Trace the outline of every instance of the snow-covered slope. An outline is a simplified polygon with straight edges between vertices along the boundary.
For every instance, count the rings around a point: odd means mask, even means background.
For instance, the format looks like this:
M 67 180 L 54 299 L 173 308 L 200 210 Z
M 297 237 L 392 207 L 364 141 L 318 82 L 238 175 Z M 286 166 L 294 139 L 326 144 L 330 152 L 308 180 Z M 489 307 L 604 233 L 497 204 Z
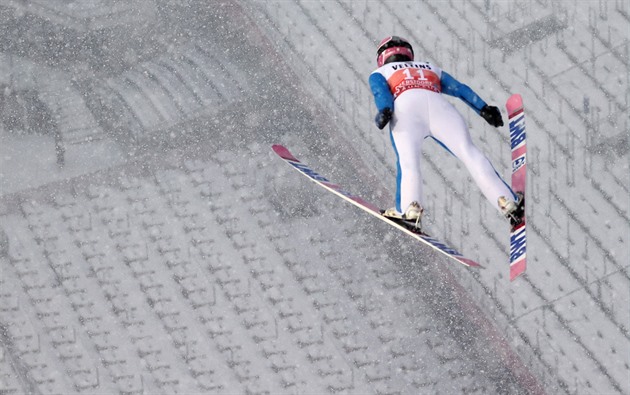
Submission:
M 463 251 L 476 252 L 489 269 L 474 277 L 462 276 L 472 293 L 483 293 L 481 303 L 512 327 L 514 342 L 526 342 L 547 371 L 553 371 L 563 389 L 602 392 L 628 391 L 629 370 L 626 352 L 630 344 L 628 326 L 628 165 L 627 119 L 620 110 L 627 109 L 628 80 L 627 37 L 627 7 L 620 4 L 544 3 L 526 9 L 513 2 L 491 5 L 487 2 L 428 2 L 424 3 L 296 1 L 278 8 L 268 2 L 255 3 L 271 36 L 296 55 L 296 73 L 309 75 L 310 83 L 322 85 L 321 103 L 344 114 L 345 133 L 376 171 L 388 168 L 392 180 L 393 166 L 384 138 L 370 123 L 373 107 L 364 103 L 370 97 L 365 78 L 374 67 L 374 44 L 385 35 L 399 34 L 417 44 L 416 57 L 432 60 L 474 88 L 489 102 L 500 104 L 513 92 L 522 93 L 527 107 L 531 169 L 529 267 L 528 276 L 511 285 L 506 279 L 504 227 L 471 184 L 464 169 L 439 153 L 427 152 L 427 197 L 439 230 Z M 476 141 L 506 176 L 508 167 L 507 131 L 492 130 L 460 103 L 467 115 Z M 385 159 L 377 167 L 370 160 L 376 151 Z
M 80 5 L 65 1 L 30 9 L 9 1 L 0 4 L 8 40 L 0 49 L 6 90 L 40 90 L 44 104 L 66 96 L 86 100 L 78 106 L 59 101 L 58 114 L 77 114 L 77 128 L 90 121 L 102 141 L 75 141 L 66 148 L 65 167 L 56 169 L 54 159 L 28 162 L 51 138 L 0 127 L 5 145 L 0 180 L 0 391 L 8 393 L 501 393 L 625 393 L 629 392 L 628 160 L 627 119 L 628 77 L 627 39 L 628 7 L 622 2 L 541 2 L 526 10 L 520 2 L 282 1 L 225 1 L 212 10 L 204 1 L 137 1 L 106 8 L 99 0 Z M 428 144 L 425 160 L 428 224 L 432 232 L 483 263 L 485 271 L 469 271 L 439 258 L 302 179 L 273 156 L 268 145 L 282 142 L 324 173 L 384 207 L 391 203 L 395 169 L 389 139 L 371 124 L 374 110 L 366 81 L 374 66 L 374 44 L 390 33 L 405 36 L 415 44 L 417 57 L 434 61 L 498 106 L 513 92 L 522 93 L 527 107 L 531 170 L 529 266 L 527 276 L 508 282 L 506 223 L 489 207 L 457 160 Z M 504 176 L 508 175 L 507 129 L 493 129 L 456 101 L 466 117 L 475 140 Z M 52 82 L 21 81 L 18 62 L 38 70 L 57 69 L 56 76 L 74 76 L 65 94 L 51 95 Z M 46 60 L 46 33 L 62 29 L 66 49 Z M 73 118 L 66 116 L 61 126 L 71 131 Z M 24 174 L 28 170 L 22 190 L 14 174 Z M 128 15 L 138 15 L 138 27 L 130 23 Z M 124 7 L 126 18 L 115 18 Z

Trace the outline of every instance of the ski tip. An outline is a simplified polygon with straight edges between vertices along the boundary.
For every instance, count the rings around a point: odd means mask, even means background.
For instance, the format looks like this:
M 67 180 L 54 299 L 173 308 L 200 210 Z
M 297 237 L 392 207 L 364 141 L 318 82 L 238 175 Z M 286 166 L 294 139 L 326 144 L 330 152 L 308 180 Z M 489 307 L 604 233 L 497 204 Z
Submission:
M 510 266 L 510 281 L 513 281 L 518 277 L 523 274 L 526 270 L 526 261 L 527 260 L 523 259 L 519 261 Z
M 522 98 L 520 94 L 514 94 L 507 100 L 506 105 L 507 110 L 510 115 L 516 113 L 523 108 L 523 103 Z
M 299 162 L 290 152 L 287 148 L 283 146 L 278 144 L 273 144 L 272 147 L 273 151 L 281 157 L 281 158 L 289 160 L 296 162 Z

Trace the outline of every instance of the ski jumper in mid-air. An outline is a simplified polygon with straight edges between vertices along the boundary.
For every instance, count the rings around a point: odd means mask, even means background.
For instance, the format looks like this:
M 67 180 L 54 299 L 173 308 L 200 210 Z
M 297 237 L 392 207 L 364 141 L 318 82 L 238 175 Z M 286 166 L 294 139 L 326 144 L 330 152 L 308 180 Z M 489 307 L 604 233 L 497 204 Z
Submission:
M 392 36 L 381 41 L 377 50 L 377 68 L 368 79 L 378 112 L 374 122 L 380 130 L 389 123 L 391 141 L 397 157 L 397 182 L 396 205 L 382 213 L 388 217 L 403 220 L 420 228 L 421 224 L 423 194 L 421 165 L 422 145 L 425 138 L 431 137 L 462 161 L 486 198 L 508 219 L 517 219 L 524 203 L 522 195 L 514 193 L 498 174 L 488 159 L 473 143 L 464 118 L 442 95 L 442 93 L 461 99 L 490 124 L 496 128 L 504 125 L 498 107 L 487 105 L 473 90 L 430 62 L 415 61 L 412 46 L 403 38 Z

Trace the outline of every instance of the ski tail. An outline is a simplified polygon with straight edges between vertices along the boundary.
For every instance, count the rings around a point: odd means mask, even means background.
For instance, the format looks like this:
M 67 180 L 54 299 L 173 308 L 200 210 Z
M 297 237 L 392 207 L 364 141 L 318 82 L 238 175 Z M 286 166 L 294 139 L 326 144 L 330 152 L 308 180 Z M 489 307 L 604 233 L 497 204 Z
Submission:
M 507 100 L 506 107 L 508 112 L 510 135 L 512 158 L 512 177 L 511 182 L 513 191 L 520 192 L 525 196 L 526 184 L 527 151 L 525 123 L 525 113 L 522 98 L 519 94 L 514 94 Z M 525 213 L 523 213 L 523 218 L 522 222 L 513 228 L 510 233 L 510 279 L 513 280 L 526 271 L 526 224 Z
M 465 266 L 482 268 L 482 266 L 473 260 L 465 257 L 456 250 L 439 240 L 424 233 L 411 230 L 405 225 L 383 216 L 379 208 L 364 199 L 345 190 L 318 173 L 306 164 L 299 161 L 288 149 L 281 145 L 273 145 L 272 148 L 274 152 L 295 169 L 315 183 L 359 208 L 418 240 L 438 252 L 445 255 L 459 263 Z

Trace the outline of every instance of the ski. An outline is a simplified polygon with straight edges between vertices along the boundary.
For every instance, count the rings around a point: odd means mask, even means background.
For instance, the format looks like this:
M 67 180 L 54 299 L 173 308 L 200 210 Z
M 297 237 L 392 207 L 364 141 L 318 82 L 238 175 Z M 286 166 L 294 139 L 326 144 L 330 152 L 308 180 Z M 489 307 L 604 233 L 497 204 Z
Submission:
M 512 176 L 511 181 L 513 192 L 522 192 L 525 196 L 526 184 L 526 153 L 527 149 L 526 144 L 525 117 L 522 97 L 518 94 L 514 94 L 507 100 L 506 107 L 508 112 L 511 147 L 512 159 Z M 526 224 L 525 213 L 523 213 L 523 219 L 521 223 L 513 227 L 510 232 L 510 280 L 512 281 L 525 272 L 526 268 Z
M 281 145 L 273 145 L 272 150 L 287 163 L 302 174 L 322 187 L 392 226 L 429 246 L 433 249 L 446 256 L 463 265 L 471 267 L 483 267 L 474 261 L 465 257 L 457 251 L 439 240 L 424 233 L 411 230 L 402 223 L 394 221 L 382 215 L 378 207 L 355 195 L 344 190 L 338 185 L 330 181 L 316 172 L 307 165 L 301 162 L 291 154 L 289 150 Z

